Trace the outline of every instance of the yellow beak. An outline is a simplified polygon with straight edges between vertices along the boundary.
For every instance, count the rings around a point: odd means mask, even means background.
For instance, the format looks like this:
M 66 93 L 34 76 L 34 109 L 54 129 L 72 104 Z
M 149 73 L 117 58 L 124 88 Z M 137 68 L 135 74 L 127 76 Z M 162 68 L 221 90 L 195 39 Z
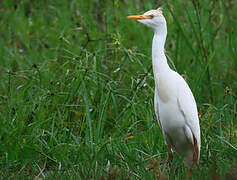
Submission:
M 130 15 L 132 16 L 127 16 L 128 19 L 137 20 L 148 19 L 152 19 L 152 17 L 148 15 Z

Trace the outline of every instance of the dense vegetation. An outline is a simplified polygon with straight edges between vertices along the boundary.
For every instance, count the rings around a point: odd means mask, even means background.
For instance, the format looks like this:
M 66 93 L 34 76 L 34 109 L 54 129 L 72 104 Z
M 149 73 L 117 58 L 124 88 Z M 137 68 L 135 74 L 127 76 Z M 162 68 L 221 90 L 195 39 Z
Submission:
M 219 177 L 223 179 L 237 179 L 237 123 L 236 119 L 237 65 L 237 5 L 235 0 L 215 0 L 211 1 L 153 0 L 92 0 L 88 1 L 80 0 L 42 0 L 38 1 L 26 0 L 2 0 L 0 4 L 0 141 L 0 174 L 2 178 L 16 179 L 37 178 L 54 179 L 58 177 L 62 179 L 148 179 L 157 178 L 182 179 L 186 177 L 187 170 L 182 162 L 182 158 L 176 155 L 173 163 L 169 166 L 161 163 L 167 160 L 167 149 L 156 121 L 153 108 L 153 96 L 154 82 L 151 61 L 151 43 L 153 31 L 140 24 L 126 19 L 127 15 L 138 14 L 163 5 L 164 13 L 168 26 L 168 34 L 166 46 L 166 52 L 170 66 L 184 76 L 191 88 L 197 101 L 200 119 L 202 144 L 200 166 L 193 171 L 192 179 L 215 179 Z

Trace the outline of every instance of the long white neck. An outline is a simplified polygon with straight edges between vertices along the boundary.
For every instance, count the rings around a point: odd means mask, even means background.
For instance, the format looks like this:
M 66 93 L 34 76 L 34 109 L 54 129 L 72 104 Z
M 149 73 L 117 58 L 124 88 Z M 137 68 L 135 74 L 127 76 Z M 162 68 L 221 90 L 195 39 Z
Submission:
M 152 59 L 153 69 L 154 75 L 155 77 L 161 73 L 164 73 L 168 71 L 166 70 L 170 70 L 170 68 L 167 62 L 166 55 L 165 57 L 164 47 L 166 39 L 167 31 L 166 24 L 164 25 L 158 29 L 154 31 L 154 35 L 152 45 Z

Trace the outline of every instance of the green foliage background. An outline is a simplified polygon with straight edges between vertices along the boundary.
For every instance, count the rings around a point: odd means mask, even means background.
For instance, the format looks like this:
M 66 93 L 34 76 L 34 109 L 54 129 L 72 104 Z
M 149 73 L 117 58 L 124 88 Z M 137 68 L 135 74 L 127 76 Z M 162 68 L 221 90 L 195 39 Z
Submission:
M 0 4 L 0 142 L 0 176 L 4 179 L 27 179 L 37 178 L 54 179 L 58 177 L 64 179 L 148 179 L 156 178 L 181 179 L 186 177 L 187 171 L 180 158 L 176 155 L 171 167 L 161 163 L 167 159 L 167 149 L 156 121 L 153 108 L 153 96 L 154 82 L 151 61 L 151 43 L 153 31 L 134 21 L 126 20 L 127 15 L 143 13 L 148 10 L 162 6 L 168 27 L 168 35 L 166 45 L 166 53 L 171 67 L 177 71 L 185 77 L 193 92 L 199 108 L 202 143 L 200 165 L 199 169 L 194 169 L 192 179 L 209 179 L 217 177 L 224 179 L 237 178 L 237 142 L 236 101 L 237 83 L 236 79 L 237 53 L 237 3 L 233 0 L 215 0 L 211 1 L 201 0 L 182 1 L 178 0 L 149 0 L 92 0 L 88 1 L 78 0 L 32 0 L 2 0 Z

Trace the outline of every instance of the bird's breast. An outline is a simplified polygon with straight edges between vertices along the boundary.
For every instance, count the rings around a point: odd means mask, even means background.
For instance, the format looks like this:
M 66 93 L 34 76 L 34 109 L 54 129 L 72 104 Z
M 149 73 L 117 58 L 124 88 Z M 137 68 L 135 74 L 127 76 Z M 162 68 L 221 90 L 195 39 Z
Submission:
M 177 94 L 176 88 L 175 87 L 175 83 L 172 78 L 171 78 L 163 75 L 159 75 L 156 79 L 156 84 L 158 92 L 159 99 L 163 102 L 166 103 L 170 101 L 175 100 L 174 98 L 176 98 Z
M 158 85 L 158 89 L 157 87 L 158 91 L 158 95 L 160 100 L 164 102 L 168 102 L 170 98 L 169 99 L 171 91 L 170 93 L 169 90 L 169 89 L 167 84 L 161 81 Z
M 160 120 L 163 128 L 166 128 L 167 131 L 173 131 L 174 129 L 183 127 L 185 124 L 185 120 L 179 108 L 177 101 L 177 91 L 178 93 L 177 84 L 178 82 L 175 76 L 172 76 L 172 71 L 169 76 L 160 74 L 158 78 L 156 78 L 156 86 L 158 97 L 158 106 Z
M 172 101 L 163 102 L 160 98 L 159 101 L 159 115 L 162 126 L 164 129 L 164 130 L 168 132 L 169 131 L 171 132 L 175 130 L 176 129 L 181 128 L 185 126 L 185 120 L 181 112 L 180 111 L 178 106 L 177 103 L 176 103 Z

